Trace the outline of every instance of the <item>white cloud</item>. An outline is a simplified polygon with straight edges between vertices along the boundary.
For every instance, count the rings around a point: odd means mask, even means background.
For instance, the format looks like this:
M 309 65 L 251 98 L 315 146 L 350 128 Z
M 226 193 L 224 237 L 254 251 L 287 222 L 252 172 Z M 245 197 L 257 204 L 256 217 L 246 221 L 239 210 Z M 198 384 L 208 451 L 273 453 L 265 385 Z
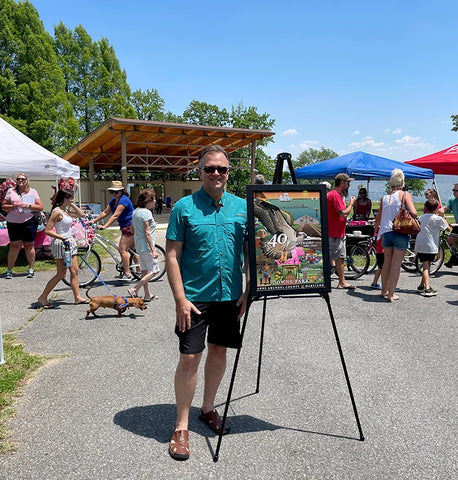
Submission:
M 318 141 L 306 140 L 301 142 L 300 142 L 299 146 L 303 149 L 307 149 L 315 147 L 320 143 Z
M 392 131 L 394 132 L 391 133 L 396 134 L 400 134 L 402 131 L 402 129 L 398 128 Z
M 370 148 L 376 148 L 384 146 L 384 142 L 375 142 L 374 138 L 370 136 L 365 136 L 361 141 L 357 142 L 352 142 L 349 144 L 350 148 L 354 150 L 354 149 L 358 150 L 369 147 Z
M 407 135 L 399 139 L 395 140 L 395 143 L 399 144 L 402 146 L 409 146 L 407 147 L 416 146 L 424 146 L 425 142 L 421 139 L 421 137 L 416 136 L 418 137 L 407 136 Z
M 284 136 L 289 136 L 298 135 L 298 132 L 294 129 L 289 129 L 285 131 L 281 134 Z
M 352 135 L 359 135 L 360 133 L 360 131 L 358 130 L 356 130 L 352 132 Z

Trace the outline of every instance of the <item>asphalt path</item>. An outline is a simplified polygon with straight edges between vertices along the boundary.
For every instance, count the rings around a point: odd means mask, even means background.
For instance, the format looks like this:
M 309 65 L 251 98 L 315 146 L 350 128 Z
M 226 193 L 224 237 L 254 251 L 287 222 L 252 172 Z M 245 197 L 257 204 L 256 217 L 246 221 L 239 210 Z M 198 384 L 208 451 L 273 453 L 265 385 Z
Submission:
M 372 278 L 368 275 L 353 282 L 358 287 L 354 292 L 332 289 L 330 300 L 365 440 L 361 442 L 325 299 L 318 297 L 268 299 L 259 394 L 255 394 L 263 302 L 252 303 L 229 411 L 231 433 L 223 438 L 218 463 L 213 460 L 218 438 L 197 419 L 203 386 L 201 370 L 190 422 L 191 459 L 176 463 L 166 452 L 175 421 L 173 379 L 178 353 L 174 332 L 174 305 L 166 278 L 152 285 L 157 298 L 145 311 L 131 309 L 120 319 L 109 309 L 102 310 L 99 318 L 85 320 L 86 306 L 74 306 L 71 291 L 62 284 L 54 291 L 57 308 L 38 312 L 30 308 L 52 273 L 40 271 L 33 280 L 18 275 L 11 280 L 0 279 L 3 294 L 0 309 L 3 332 L 14 331 L 27 350 L 54 358 L 36 373 L 17 403 L 17 414 L 9 424 L 18 451 L 0 457 L 0 478 L 6 480 L 157 479 L 248 479 L 275 478 L 300 479 L 458 479 L 457 379 L 458 365 L 458 268 L 444 269 L 431 282 L 439 295 L 426 299 L 415 292 L 420 277 L 402 271 L 400 282 L 400 301 L 390 304 L 368 287 Z M 224 409 L 235 353 L 228 355 L 228 370 L 217 398 L 220 412 Z M 113 266 L 106 263 L 103 277 L 117 295 L 126 294 L 128 285 L 114 280 Z M 90 293 L 106 294 L 105 286 L 98 285 Z M 164 245 L 164 230 L 158 230 L 157 242 Z

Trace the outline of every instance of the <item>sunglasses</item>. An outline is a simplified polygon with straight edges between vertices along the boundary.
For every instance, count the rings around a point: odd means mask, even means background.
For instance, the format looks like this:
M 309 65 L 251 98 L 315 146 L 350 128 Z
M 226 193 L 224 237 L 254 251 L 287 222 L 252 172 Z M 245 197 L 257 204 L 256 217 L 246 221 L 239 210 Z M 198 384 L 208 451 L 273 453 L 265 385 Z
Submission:
M 217 170 L 219 174 L 226 174 L 228 170 L 228 167 L 224 166 L 207 166 L 199 168 L 204 171 L 206 172 L 204 173 L 211 174 L 215 172 L 215 170 Z
M 457 192 L 458 190 L 458 189 L 452 189 L 453 192 Z
M 25 181 L 28 179 L 24 178 L 18 178 L 15 180 L 20 181 Z

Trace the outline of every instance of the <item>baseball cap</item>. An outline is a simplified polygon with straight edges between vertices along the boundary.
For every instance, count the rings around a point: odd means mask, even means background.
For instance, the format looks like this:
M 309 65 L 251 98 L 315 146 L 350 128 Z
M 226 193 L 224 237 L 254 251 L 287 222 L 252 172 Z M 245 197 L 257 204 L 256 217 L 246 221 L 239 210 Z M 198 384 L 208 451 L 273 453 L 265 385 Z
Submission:
M 348 175 L 344 173 L 340 173 L 335 176 L 335 180 L 340 182 L 347 181 L 351 181 L 355 180 L 355 179 L 348 176 Z

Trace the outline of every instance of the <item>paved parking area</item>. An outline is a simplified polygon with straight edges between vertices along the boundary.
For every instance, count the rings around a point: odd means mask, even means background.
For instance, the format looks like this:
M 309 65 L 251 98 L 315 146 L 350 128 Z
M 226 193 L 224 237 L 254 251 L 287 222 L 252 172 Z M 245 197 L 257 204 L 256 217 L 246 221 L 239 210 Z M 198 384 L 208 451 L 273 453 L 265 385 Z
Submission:
M 1 319 L 4 331 L 14 331 L 29 351 L 56 356 L 29 383 L 17 405 L 17 415 L 10 424 L 18 451 L 0 457 L 0 478 L 4 480 L 133 479 L 211 478 L 226 479 L 297 478 L 318 479 L 458 479 L 457 378 L 458 364 L 458 268 L 443 271 L 432 283 L 439 296 L 425 299 L 414 292 L 420 277 L 402 272 L 400 300 L 390 305 L 369 288 L 372 277 L 367 276 L 353 282 L 359 287 L 353 292 L 332 289 L 330 298 L 365 438 L 360 441 L 325 301 L 319 297 L 269 299 L 268 304 L 259 394 L 255 394 L 260 338 L 262 302 L 252 304 L 230 407 L 231 434 L 223 438 L 218 463 L 212 461 L 217 439 L 197 418 L 202 394 L 200 377 L 190 425 L 191 459 L 179 464 L 166 453 L 175 418 L 173 378 L 178 352 L 174 332 L 174 304 L 166 279 L 153 284 L 154 292 L 160 297 L 143 312 L 131 309 L 125 317 L 117 318 L 110 309 L 102 311 L 100 318 L 85 320 L 86 306 L 73 306 L 71 291 L 62 285 L 56 290 L 57 309 L 39 312 L 29 310 L 51 273 L 38 273 L 33 281 L 19 276 L 10 281 L 0 279 L 2 287 Z M 231 351 L 226 375 L 217 400 L 224 404 L 235 354 Z M 126 294 L 127 284 L 108 282 L 117 294 Z M 164 231 L 159 229 L 157 242 L 164 244 Z M 105 294 L 103 286 L 98 286 L 91 293 Z M 112 278 L 107 264 L 106 279 Z

